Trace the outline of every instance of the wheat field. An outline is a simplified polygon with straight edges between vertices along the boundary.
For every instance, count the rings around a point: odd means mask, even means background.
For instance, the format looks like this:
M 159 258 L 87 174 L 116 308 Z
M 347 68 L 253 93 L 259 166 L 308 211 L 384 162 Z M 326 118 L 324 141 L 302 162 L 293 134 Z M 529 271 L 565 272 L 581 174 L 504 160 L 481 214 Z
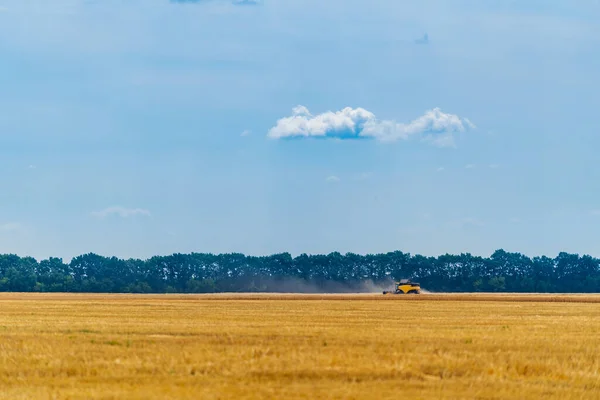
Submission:
M 545 398 L 556 399 L 596 399 L 600 397 L 600 295 L 425 295 L 403 296 L 361 295 L 146 295 L 9 294 L 0 294 L 0 399 L 319 399 L 400 399 L 510 399 Z

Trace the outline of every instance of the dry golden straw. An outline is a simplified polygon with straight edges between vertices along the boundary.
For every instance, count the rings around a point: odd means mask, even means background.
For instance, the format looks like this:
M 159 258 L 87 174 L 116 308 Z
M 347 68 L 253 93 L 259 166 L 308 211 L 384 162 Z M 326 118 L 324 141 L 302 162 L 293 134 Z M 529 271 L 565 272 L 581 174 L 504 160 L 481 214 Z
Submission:
M 600 295 L 500 295 L 484 294 L 391 296 L 375 295 L 112 295 L 56 294 L 0 294 L 0 399 L 314 399 L 319 398 L 354 399 L 397 399 L 401 398 L 484 399 L 597 399 L 600 392 L 600 303 Z

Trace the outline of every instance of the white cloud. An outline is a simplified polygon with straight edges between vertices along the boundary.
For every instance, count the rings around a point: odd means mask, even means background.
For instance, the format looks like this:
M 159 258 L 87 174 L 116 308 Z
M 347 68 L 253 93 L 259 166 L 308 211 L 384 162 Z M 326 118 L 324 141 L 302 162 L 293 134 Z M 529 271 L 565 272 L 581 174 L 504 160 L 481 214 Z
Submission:
M 436 171 L 441 172 L 445 170 L 445 168 L 443 167 L 438 167 Z
M 139 208 L 127 208 L 120 206 L 113 206 L 99 211 L 95 211 L 90 214 L 96 217 L 103 218 L 107 217 L 111 215 L 117 215 L 123 218 L 127 218 L 133 216 L 139 215 L 146 216 L 150 216 L 150 212 L 148 210 Z
M 495 169 L 499 168 L 499 164 L 491 164 L 490 163 L 489 168 L 494 169 Z
M 466 170 L 467 169 L 471 169 L 475 168 L 475 165 L 473 164 L 469 164 L 465 165 Z
M 592 210 L 591 209 L 590 214 L 596 216 L 600 216 L 600 209 L 594 209 L 596 210 Z
M 373 114 L 368 111 L 361 108 L 354 109 L 347 107 L 340 111 L 334 112 L 329 111 L 316 116 L 312 116 L 306 107 L 300 105 L 293 108 L 292 112 L 292 116 L 283 118 L 278 121 L 276 126 L 270 129 L 268 136 L 272 138 L 277 138 L 301 136 L 325 137 L 330 136 L 335 137 L 339 137 L 349 133 L 356 136 L 356 131 L 362 127 L 364 123 L 375 118 Z
M 305 115 L 310 116 L 310 113 L 307 107 L 300 105 L 297 106 L 292 109 L 293 116 L 294 115 Z
M 244 130 L 241 134 L 240 136 L 245 137 L 245 136 L 249 136 L 251 133 L 251 131 L 249 130 Z
M 441 147 L 454 146 L 454 133 L 463 132 L 469 129 L 474 129 L 475 125 L 467 119 L 462 119 L 456 115 L 444 113 L 438 108 L 428 110 L 425 114 L 406 124 L 397 122 L 393 120 L 380 120 L 371 112 L 362 108 L 355 108 L 347 107 L 335 112 L 329 111 L 313 116 L 305 106 L 299 105 L 292 109 L 292 115 L 278 120 L 275 126 L 270 129 L 267 136 L 276 139 L 291 137 L 313 137 L 347 139 L 352 138 L 370 138 L 385 142 L 391 142 L 417 135 L 423 135 L 424 140 Z
M 332 176 L 328 176 L 326 179 L 327 182 L 333 182 L 331 183 L 338 182 L 340 181 L 340 178 L 334 175 L 330 175 Z
M 474 124 L 467 118 L 463 118 L 464 123 L 470 128 L 472 129 L 476 129 L 477 128 L 475 124 Z

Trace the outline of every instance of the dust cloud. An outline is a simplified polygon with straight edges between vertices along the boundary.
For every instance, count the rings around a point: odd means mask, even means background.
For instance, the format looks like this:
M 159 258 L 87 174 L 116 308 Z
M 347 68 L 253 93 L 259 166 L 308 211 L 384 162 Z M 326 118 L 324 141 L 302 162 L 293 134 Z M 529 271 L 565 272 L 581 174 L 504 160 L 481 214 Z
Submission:
M 311 293 L 315 294 L 336 293 L 380 293 L 385 290 L 391 290 L 394 286 L 394 281 L 391 279 L 377 280 L 379 281 L 370 280 L 345 282 L 333 281 L 320 281 L 316 282 L 290 277 L 289 278 L 269 279 L 264 279 L 259 283 L 263 291 L 278 293 Z

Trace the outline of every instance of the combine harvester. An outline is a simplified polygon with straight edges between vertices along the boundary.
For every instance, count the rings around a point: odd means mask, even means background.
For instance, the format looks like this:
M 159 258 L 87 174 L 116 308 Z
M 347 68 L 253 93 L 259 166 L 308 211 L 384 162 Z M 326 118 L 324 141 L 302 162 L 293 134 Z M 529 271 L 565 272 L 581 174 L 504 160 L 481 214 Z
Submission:
M 403 279 L 395 283 L 395 290 L 391 291 L 383 291 L 383 295 L 392 294 L 419 294 L 421 290 L 419 283 L 412 282 L 408 279 Z

